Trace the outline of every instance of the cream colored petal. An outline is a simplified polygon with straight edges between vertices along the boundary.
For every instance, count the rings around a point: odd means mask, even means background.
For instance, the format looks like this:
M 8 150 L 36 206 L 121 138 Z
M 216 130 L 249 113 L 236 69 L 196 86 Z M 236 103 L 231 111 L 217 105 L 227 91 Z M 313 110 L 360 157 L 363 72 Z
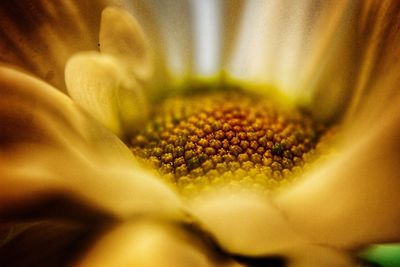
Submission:
M 167 0 L 151 0 L 147 1 L 149 9 L 150 9 L 160 30 L 160 48 L 165 53 L 168 74 L 170 75 L 173 85 L 180 85 L 185 82 L 191 76 L 193 68 L 193 46 L 193 23 L 190 10 L 190 1 L 186 0 L 181 1 Z
M 223 0 L 222 3 L 223 12 L 224 16 L 222 16 L 223 30 L 222 34 L 223 34 L 222 40 L 221 51 L 221 69 L 225 70 L 231 60 L 231 57 L 236 44 L 235 42 L 238 38 L 239 30 L 239 26 L 241 22 L 241 17 L 243 16 L 244 8 L 246 1 L 242 0 Z
M 242 18 L 237 27 L 237 38 L 231 53 L 231 58 L 226 67 L 229 74 L 233 80 L 244 82 L 244 87 L 262 92 L 270 93 L 272 88 L 278 90 L 315 111 L 316 117 L 325 120 L 337 115 L 345 104 L 345 100 L 352 86 L 351 82 L 354 77 L 354 67 L 356 54 L 354 50 L 355 29 L 358 12 L 358 1 L 333 1 L 301 0 L 299 1 L 248 1 L 243 4 Z
M 102 54 L 95 52 L 85 52 L 75 55 L 68 61 L 65 72 L 66 82 L 68 92 L 72 99 L 91 114 L 100 122 L 119 136 L 123 136 L 141 128 L 145 124 L 148 114 L 148 108 L 146 100 L 141 87 L 136 81 L 134 77 L 129 75 L 121 65 L 118 60 L 111 56 Z
M 198 77 L 210 78 L 214 77 L 220 72 L 221 68 L 222 41 L 224 36 L 222 23 L 223 21 L 223 6 L 222 1 L 206 0 L 201 1 L 191 1 L 191 11 L 193 22 L 193 27 L 192 31 L 194 42 L 194 67 L 193 74 Z
M 81 201 L 82 205 L 91 206 L 117 217 L 124 218 L 140 213 L 154 213 L 174 216 L 180 212 L 180 203 L 176 195 L 157 179 L 139 168 L 129 149 L 115 136 L 100 125 L 64 95 L 46 84 L 34 78 L 11 69 L 1 67 L 0 72 L 0 128 L 0 171 L 2 179 L 0 181 L 0 212 L 6 212 L 22 206 L 33 204 L 50 195 L 63 196 Z
M 208 232 L 214 235 L 223 248 L 232 253 L 249 256 L 255 256 L 270 255 L 281 251 L 293 246 L 304 244 L 305 240 L 293 231 L 290 226 L 285 220 L 284 216 L 273 205 L 270 200 L 258 195 L 251 191 L 239 193 L 222 190 L 221 192 L 215 194 L 207 195 L 191 203 L 191 209 L 194 215 Z
M 122 61 L 126 63 L 127 67 L 131 70 L 134 75 L 141 80 L 146 80 L 150 78 L 153 72 L 153 58 L 150 44 L 141 27 L 134 17 L 124 10 L 114 7 L 108 7 L 103 10 L 102 15 L 99 39 L 101 52 L 113 55 L 117 57 Z
M 376 242 L 396 242 L 400 240 L 400 181 L 399 177 L 400 169 L 399 161 L 400 157 L 400 133 L 399 129 L 400 121 L 400 98 L 393 99 L 394 107 L 388 109 L 379 120 L 365 128 L 363 133 L 347 131 L 347 138 L 337 149 L 342 152 L 336 155 L 309 175 L 301 184 L 297 184 L 277 198 L 278 206 L 286 215 L 291 224 L 300 232 L 307 234 L 315 243 L 326 244 L 342 248 L 353 248 L 363 245 Z
M 123 0 L 119 3 L 115 3 L 115 6 L 125 10 L 131 14 L 140 26 L 141 30 L 145 35 L 145 39 L 147 39 L 148 45 L 147 49 L 150 54 L 150 58 L 152 62 L 153 68 L 152 76 L 150 80 L 142 81 L 144 86 L 146 95 L 153 99 L 159 99 L 160 95 L 164 95 L 166 91 L 169 92 L 170 88 L 169 83 L 171 82 L 168 74 L 169 72 L 169 68 L 166 63 L 167 58 L 165 49 L 167 41 L 161 33 L 166 31 L 167 26 L 166 23 L 160 23 L 159 18 L 160 17 L 157 11 L 157 6 L 153 6 L 153 1 L 147 0 L 125 1 Z M 175 39 L 177 45 L 181 45 L 185 42 Z M 161 14 L 167 13 L 170 16 L 171 12 L 166 11 Z M 167 5 L 167 8 L 171 8 L 171 5 Z M 168 38 L 173 33 L 169 33 Z M 181 1 L 178 2 L 174 1 L 177 3 L 181 3 Z M 167 1 L 162 1 L 163 3 Z
M 162 223 L 143 220 L 124 223 L 116 226 L 103 236 L 75 266 L 84 267 L 111 266 L 128 267 L 132 266 L 139 267 L 179 267 L 194 266 L 198 267 L 215 266 L 224 266 L 229 267 L 240 266 L 233 263 L 221 261 L 212 258 L 213 252 L 211 251 L 201 243 L 199 238 L 184 231 L 175 226 Z
M 0 61 L 16 65 L 33 73 L 37 76 L 50 83 L 58 89 L 65 91 L 64 76 L 64 67 L 66 62 L 71 55 L 79 51 L 97 49 L 100 20 L 101 11 L 110 0 L 88 1 L 73 0 L 57 1 L 25 0 L 19 1 L 11 1 L 5 2 L 0 5 Z

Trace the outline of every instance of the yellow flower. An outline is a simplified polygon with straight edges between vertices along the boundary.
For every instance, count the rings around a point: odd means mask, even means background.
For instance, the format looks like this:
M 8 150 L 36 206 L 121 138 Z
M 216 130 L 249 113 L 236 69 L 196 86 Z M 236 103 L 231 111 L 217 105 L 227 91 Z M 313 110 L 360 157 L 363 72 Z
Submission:
M 33 2 L 25 3 L 23 13 L 17 3 L 1 4 L 1 58 L 4 63 L 0 68 L 0 214 L 2 218 L 0 232 L 0 264 L 8 266 L 60 266 L 260 266 L 357 266 L 356 252 L 373 243 L 400 242 L 400 209 L 399 150 L 400 100 L 397 87 L 399 66 L 397 49 L 400 8 L 396 1 L 324 2 L 305 0 L 290 3 L 274 1 L 201 1 L 115 3 L 125 8 L 108 7 L 103 10 L 99 29 L 100 12 L 106 4 L 93 2 L 80 5 L 66 0 L 61 4 Z M 167 94 L 184 95 L 188 89 L 215 81 L 217 89 L 229 84 L 238 85 L 248 93 L 267 98 L 279 89 L 279 98 L 288 106 L 302 106 L 319 122 L 339 125 L 332 147 L 335 151 L 308 171 L 304 169 L 303 178 L 272 194 L 264 195 L 244 186 L 237 192 L 216 187 L 210 194 L 199 190 L 200 198 L 182 197 L 156 173 L 146 168 L 127 146 L 126 138 L 142 130 L 149 122 L 156 106 Z M 181 37 L 191 32 L 188 22 L 194 23 L 194 60 L 190 60 L 192 42 Z M 147 30 L 143 30 L 127 9 L 135 13 Z M 210 28 L 228 29 L 223 38 Z M 64 68 L 65 62 L 66 95 L 53 87 L 63 90 Z M 100 32 L 98 53 L 93 32 Z M 191 9 L 193 21 L 183 19 Z

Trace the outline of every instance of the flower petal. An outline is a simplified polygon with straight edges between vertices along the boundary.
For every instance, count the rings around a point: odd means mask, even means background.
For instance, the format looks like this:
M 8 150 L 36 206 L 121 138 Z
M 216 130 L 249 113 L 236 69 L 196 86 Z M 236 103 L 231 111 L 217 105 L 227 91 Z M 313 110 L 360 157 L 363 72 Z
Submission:
M 194 74 L 200 77 L 209 78 L 214 76 L 220 72 L 221 66 L 221 49 L 223 36 L 222 19 L 223 5 L 222 1 L 206 0 L 201 1 L 191 1 L 191 11 L 193 20 L 194 58 Z
M 180 213 L 180 203 L 176 195 L 157 179 L 138 167 L 136 162 L 128 148 L 117 138 L 70 101 L 66 96 L 44 83 L 30 76 L 1 66 L 0 71 L 0 163 L 0 209 L 1 213 L 23 206 L 32 204 L 51 195 L 66 196 L 70 199 L 76 199 L 90 206 L 95 207 L 116 217 L 128 217 L 134 214 L 153 211 L 157 214 L 175 215 Z
M 385 111 L 389 105 L 393 104 L 393 99 L 399 95 L 398 85 L 400 78 L 400 67 L 398 43 L 400 42 L 400 34 L 399 30 L 400 24 L 400 5 L 399 1 L 387 0 L 382 1 L 374 0 L 363 1 L 358 32 L 358 45 L 361 52 L 357 81 L 349 110 L 347 113 L 347 120 L 352 124 L 356 120 L 366 124 L 372 124 L 381 117 L 381 113 Z
M 307 267 L 311 266 L 320 267 L 320 266 L 327 267 L 360 267 L 360 265 L 355 262 L 355 260 L 345 253 L 335 249 L 320 246 L 312 245 L 302 245 L 304 246 L 294 247 L 282 252 L 289 257 L 289 267 Z
M 142 80 L 146 80 L 150 78 L 153 72 L 153 65 L 152 54 L 149 42 L 138 22 L 125 10 L 114 7 L 108 7 L 103 10 L 99 37 L 100 43 L 100 52 L 110 54 L 115 56 L 127 64 L 136 77 Z
M 354 262 L 346 253 L 327 247 L 312 244 L 304 237 L 293 230 L 294 228 L 287 221 L 284 213 L 279 210 L 270 199 L 260 195 L 250 189 L 245 189 L 240 192 L 222 189 L 221 191 L 208 195 L 204 195 L 200 198 L 192 201 L 191 206 L 193 213 L 199 221 L 201 226 L 213 235 L 222 248 L 235 255 L 241 255 L 247 257 L 281 257 L 288 260 L 290 266 L 296 267 L 307 266 L 353 266 Z
M 171 76 L 171 81 L 175 85 L 180 85 L 185 82 L 187 82 L 187 78 L 192 74 L 193 68 L 193 49 L 194 45 L 192 40 L 193 34 L 193 22 L 191 18 L 190 5 L 190 1 L 186 0 L 180 1 L 156 1 L 147 1 L 149 9 L 150 9 L 160 30 L 160 44 L 158 44 L 165 54 L 168 74 Z
M 195 201 L 191 205 L 192 212 L 205 228 L 213 234 L 222 247 L 230 252 L 241 255 L 254 256 L 270 255 L 292 246 L 304 244 L 305 240 L 295 233 L 290 227 L 283 216 L 272 204 L 269 200 L 256 194 L 251 191 L 241 193 L 237 192 L 234 193 L 222 190 L 216 194 L 206 195 Z
M 319 119 L 326 120 L 338 115 L 346 104 L 345 99 L 351 92 L 356 53 L 354 53 L 355 25 L 357 21 L 358 1 L 334 1 L 300 0 L 295 2 L 289 1 L 246 1 L 243 10 L 243 16 L 238 28 L 238 35 L 232 55 L 227 67 L 232 79 L 246 82 L 243 87 L 261 92 L 271 93 L 271 89 L 277 89 L 291 98 L 311 109 Z
M 153 266 L 157 267 L 202 266 L 224 266 L 239 267 L 240 265 L 228 262 L 218 261 L 212 258 L 213 252 L 208 249 L 200 242 L 199 238 L 190 234 L 175 226 L 164 223 L 142 220 L 129 222 L 118 225 L 105 234 L 75 266 L 85 267 L 98 266 L 117 266 L 126 267 L 130 266 L 141 267 L 148 267 Z
M 394 107 L 388 109 L 374 125 L 364 128 L 364 132 L 347 132 L 348 137 L 338 149 L 342 152 L 314 171 L 301 184 L 297 184 L 277 199 L 278 206 L 286 215 L 293 226 L 300 232 L 307 234 L 315 243 L 324 244 L 345 248 L 353 248 L 375 242 L 396 242 L 400 240 L 400 181 L 399 177 L 400 167 L 398 160 L 400 156 L 400 133 L 399 129 L 400 121 L 400 98 L 393 99 Z
M 297 93 L 301 102 L 311 110 L 315 118 L 325 122 L 339 119 L 345 111 L 354 90 L 355 78 L 357 74 L 358 52 L 356 33 L 359 16 L 360 2 L 351 1 L 346 1 L 334 2 L 325 4 L 325 9 L 320 18 L 323 23 L 315 32 L 310 60 L 305 61 L 305 70 L 302 75 Z
M 35 0 L 5 1 L 0 7 L 0 61 L 16 65 L 34 74 L 44 80 L 50 83 L 58 89 L 65 91 L 64 74 L 63 70 L 66 62 L 71 55 L 79 51 L 97 49 L 100 17 L 101 12 L 107 1 L 90 1 L 68 0 L 59 2 Z
M 85 52 L 74 55 L 68 62 L 65 71 L 66 83 L 68 92 L 72 99 L 79 104 L 90 113 L 104 125 L 118 135 L 128 134 L 142 127 L 147 119 L 148 109 L 145 97 L 140 86 L 136 81 L 134 77 L 130 76 L 114 57 L 94 52 Z

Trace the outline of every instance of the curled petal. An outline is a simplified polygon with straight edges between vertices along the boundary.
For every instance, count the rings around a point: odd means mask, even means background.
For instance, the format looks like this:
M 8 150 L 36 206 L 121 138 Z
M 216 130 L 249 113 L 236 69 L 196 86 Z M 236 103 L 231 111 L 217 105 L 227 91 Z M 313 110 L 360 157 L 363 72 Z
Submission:
M 108 7 L 103 10 L 100 31 L 100 52 L 113 55 L 124 61 L 135 76 L 142 80 L 147 80 L 151 75 L 153 71 L 153 66 L 152 55 L 149 42 L 137 21 L 127 11 L 114 7 Z
M 145 267 L 172 267 L 197 266 L 201 267 L 212 266 L 240 266 L 216 260 L 212 258 L 212 251 L 208 250 L 197 238 L 177 227 L 163 223 L 148 221 L 138 221 L 134 222 L 128 222 L 117 226 L 112 229 L 101 238 L 79 262 L 76 266 L 84 267 L 99 266 L 117 266 L 126 267 L 130 266 Z
M 127 217 L 137 213 L 152 212 L 159 214 L 180 214 L 180 203 L 175 194 L 158 180 L 139 168 L 129 149 L 115 136 L 99 124 L 64 95 L 46 84 L 30 76 L 1 66 L 0 71 L 0 177 L 0 212 L 4 213 L 36 203 L 50 195 L 65 196 L 69 199 L 75 199 L 83 205 L 94 207 L 116 217 Z
M 68 61 L 65 72 L 67 89 L 69 94 L 73 100 L 79 104 L 96 118 L 100 122 L 119 136 L 141 128 L 145 122 L 147 118 L 148 109 L 145 97 L 140 86 L 136 81 L 134 77 L 130 76 L 114 57 L 94 52 L 86 52 L 75 55 Z
M 346 132 L 350 136 L 342 145 L 342 153 L 318 168 L 302 183 L 296 185 L 278 198 L 278 206 L 283 210 L 294 227 L 312 238 L 315 242 L 345 248 L 353 248 L 363 245 L 376 242 L 394 242 L 400 240 L 400 181 L 399 177 L 400 167 L 398 160 L 400 156 L 400 119 L 399 98 L 392 100 L 397 106 L 386 111 L 378 121 L 363 130 L 362 136 L 359 132 Z

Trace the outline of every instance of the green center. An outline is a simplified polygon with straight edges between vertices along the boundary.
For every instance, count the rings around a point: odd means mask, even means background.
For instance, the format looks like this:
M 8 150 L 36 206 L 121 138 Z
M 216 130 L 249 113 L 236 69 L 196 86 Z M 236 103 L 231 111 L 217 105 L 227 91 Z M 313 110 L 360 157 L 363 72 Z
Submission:
M 298 110 L 290 110 L 281 108 L 273 102 L 257 97 L 241 93 L 226 93 L 220 92 L 186 97 L 184 96 L 167 99 L 155 109 L 152 118 L 144 130 L 131 138 L 131 149 L 134 154 L 148 164 L 175 185 L 181 191 L 190 191 L 222 184 L 230 184 L 239 186 L 244 183 L 270 191 L 281 186 L 294 178 L 311 159 L 315 153 L 315 149 L 322 135 L 326 130 L 324 126 L 315 122 L 308 116 Z

